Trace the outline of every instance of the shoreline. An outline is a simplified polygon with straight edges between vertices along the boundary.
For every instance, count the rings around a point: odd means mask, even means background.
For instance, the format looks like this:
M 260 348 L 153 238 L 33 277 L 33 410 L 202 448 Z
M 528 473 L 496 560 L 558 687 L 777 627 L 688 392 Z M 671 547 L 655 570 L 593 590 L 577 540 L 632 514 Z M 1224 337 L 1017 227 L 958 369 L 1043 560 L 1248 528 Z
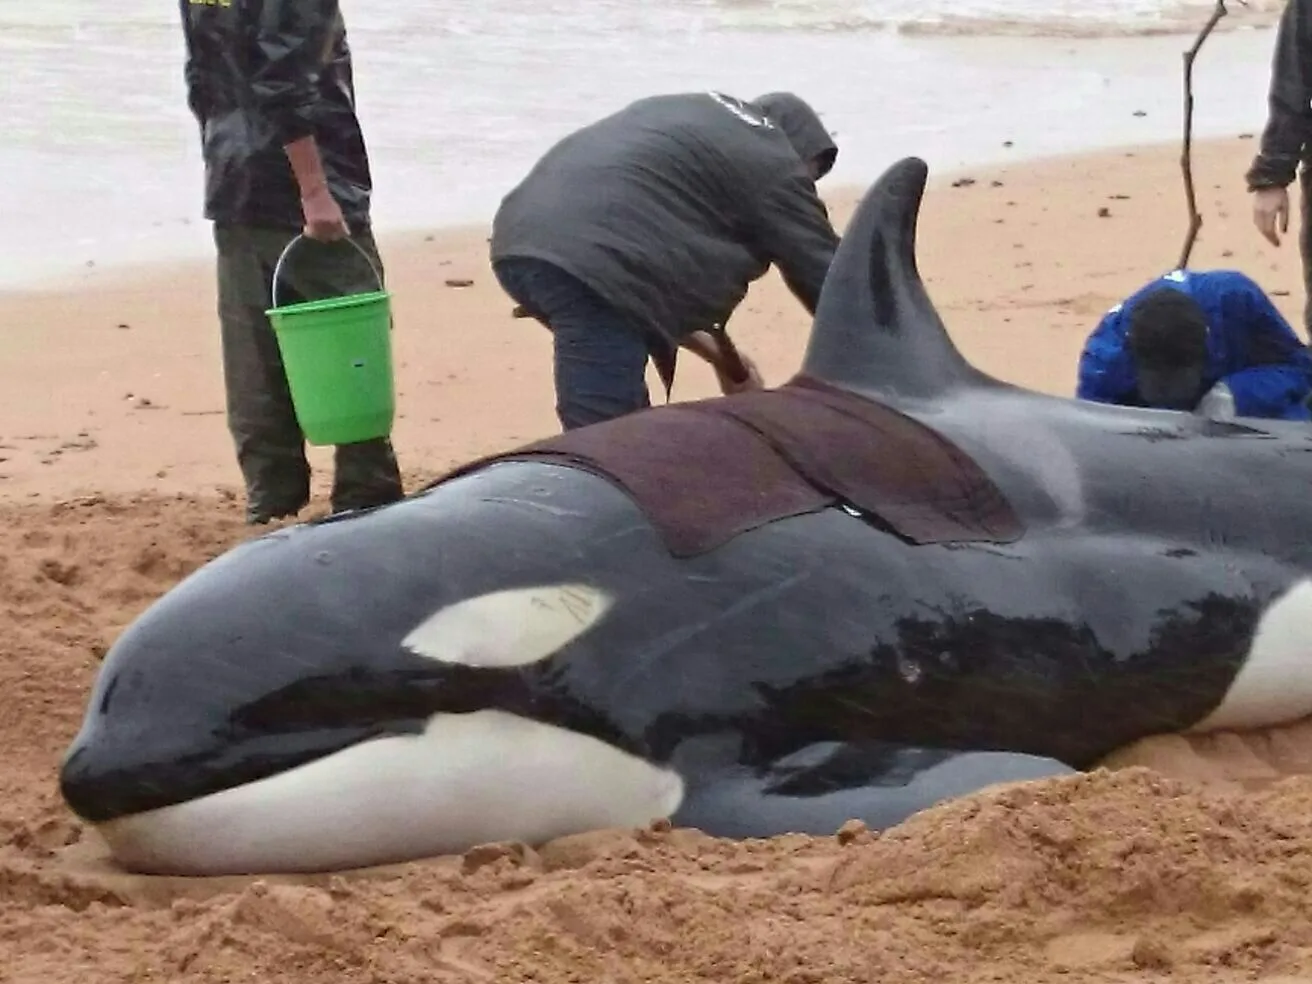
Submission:
M 174 276 L 193 274 L 213 263 L 209 247 L 195 255 L 175 255 L 163 258 L 132 260 L 102 264 L 97 262 L 80 270 L 34 276 L 26 282 L 0 287 L 0 305 L 9 300 L 38 298 L 63 291 L 126 288 L 146 280 L 164 282 Z M 960 163 L 936 169 L 933 159 L 926 158 L 929 168 L 927 195 L 962 178 L 978 174 L 988 175 L 1018 167 L 1050 167 L 1101 155 L 1178 153 L 1182 150 L 1183 132 L 1177 137 L 1158 141 L 1115 143 L 1088 150 L 1075 149 L 1028 154 L 1020 150 L 1009 164 L 991 160 L 974 164 Z M 485 219 L 389 228 L 375 224 L 374 233 L 381 246 L 390 252 L 420 250 L 427 244 L 436 243 L 463 248 L 488 235 L 492 216 L 490 212 Z M 901 158 L 891 158 L 873 168 L 866 184 L 848 182 L 820 188 L 820 195 L 834 212 L 845 214 L 873 185 L 885 168 Z M 1252 141 L 1255 152 L 1258 129 L 1229 136 L 1193 136 L 1192 147 L 1195 161 L 1211 147 L 1223 147 L 1231 141 Z M 208 221 L 200 218 L 197 222 L 208 227 Z M 1181 183 L 1181 205 L 1185 205 Z
M 501 48 L 450 39 L 431 41 L 454 46 L 451 66 L 392 36 L 383 24 L 361 28 L 358 54 L 360 113 L 374 166 L 374 221 L 391 236 L 482 224 L 504 194 L 558 136 L 639 96 L 659 91 L 723 88 L 745 92 L 795 90 L 819 109 L 841 145 L 833 189 L 865 184 L 893 160 L 913 153 L 929 161 L 936 175 L 1180 138 L 1181 54 L 1190 40 L 1186 35 L 1080 38 L 913 36 L 875 32 L 729 31 L 695 36 L 708 47 L 694 59 L 685 33 L 663 33 L 636 64 L 606 80 L 600 92 L 579 73 L 598 41 L 590 35 L 540 37 L 519 21 L 498 28 Z M 193 122 L 184 108 L 177 68 L 164 74 L 160 61 L 177 63 L 176 37 L 161 29 L 149 37 L 159 56 L 134 84 L 150 97 L 105 129 L 48 86 L 30 94 L 15 139 L 0 148 L 0 166 L 11 179 L 0 192 L 0 212 L 8 218 L 9 248 L 0 250 L 0 290 L 104 282 L 102 271 L 208 258 L 212 249 L 201 206 L 203 170 Z M 1199 139 L 1218 138 L 1261 126 L 1272 36 L 1269 28 L 1237 23 L 1209 39 L 1196 68 L 1195 134 Z M 470 90 L 469 77 L 455 70 L 467 62 L 489 72 L 525 44 L 531 53 L 500 71 L 507 84 L 531 69 L 539 86 L 506 103 L 494 90 Z M 399 43 L 407 60 L 388 64 L 377 53 Z M 435 90 L 449 95 L 439 106 L 422 95 Z M 90 172 L 82 163 L 93 148 L 98 167 Z M 60 119 L 71 121 L 53 138 L 49 128 Z
M 9 358 L 0 363 L 0 387 L 8 405 L 0 431 L 0 501 L 45 503 L 89 495 L 237 495 L 241 484 L 226 430 L 211 261 L 185 261 L 121 271 L 100 270 L 60 287 L 0 292 L 0 323 L 8 325 Z M 1042 392 L 1070 394 L 1082 342 L 1103 312 L 1144 282 L 1173 267 L 1188 227 L 1177 140 L 1089 154 L 1059 154 L 1002 166 L 932 170 L 918 229 L 918 266 L 962 354 L 984 371 Z M 457 463 L 556 432 L 549 333 L 530 321 L 511 318 L 511 304 L 488 269 L 484 226 L 469 225 L 421 233 L 379 233 L 397 327 L 394 343 L 398 408 L 394 438 L 408 487 Z M 1252 228 L 1243 176 L 1256 141 L 1234 137 L 1194 142 L 1195 185 L 1204 222 L 1190 263 L 1193 267 L 1235 266 L 1257 279 L 1301 334 L 1302 284 L 1296 240 L 1273 250 Z M 732 322 L 735 340 L 757 363 L 771 386 L 797 371 L 811 321 L 773 270 L 752 286 Z M 681 360 L 672 400 L 700 399 L 718 393 L 711 370 L 692 358 Z M 840 234 L 864 188 L 836 187 L 823 193 Z M 332 449 L 310 448 L 317 502 L 329 474 Z M 652 372 L 653 400 L 661 402 Z

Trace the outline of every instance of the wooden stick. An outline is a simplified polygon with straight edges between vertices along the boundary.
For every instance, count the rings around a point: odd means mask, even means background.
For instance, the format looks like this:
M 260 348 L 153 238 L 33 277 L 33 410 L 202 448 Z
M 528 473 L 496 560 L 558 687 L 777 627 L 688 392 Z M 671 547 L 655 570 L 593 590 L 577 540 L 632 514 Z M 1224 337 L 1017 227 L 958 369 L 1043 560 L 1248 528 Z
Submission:
M 1189 218 L 1189 227 L 1183 248 L 1176 269 L 1185 269 L 1203 221 L 1198 211 L 1191 161 L 1194 98 L 1193 93 L 1193 66 L 1201 47 L 1223 17 L 1228 14 L 1225 0 L 1216 0 L 1214 9 L 1191 47 L 1183 54 L 1184 70 L 1184 131 L 1181 161 Z M 1246 5 L 1245 0 L 1238 0 L 1242 4 Z

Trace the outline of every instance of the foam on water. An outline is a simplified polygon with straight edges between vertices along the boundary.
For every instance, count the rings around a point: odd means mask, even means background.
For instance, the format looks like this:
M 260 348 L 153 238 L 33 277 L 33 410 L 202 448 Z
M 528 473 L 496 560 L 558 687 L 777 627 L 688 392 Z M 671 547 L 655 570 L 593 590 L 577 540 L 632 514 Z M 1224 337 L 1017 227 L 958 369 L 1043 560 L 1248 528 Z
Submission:
M 1189 30 L 1206 18 L 1216 0 L 718 0 L 715 21 L 721 27 L 767 30 L 850 31 L 893 29 L 905 34 L 932 35 L 1098 37 L 1142 35 Z M 1244 25 L 1272 23 L 1285 0 L 1249 0 L 1245 8 L 1231 1 L 1232 13 L 1242 13 Z M 1232 18 L 1221 29 L 1236 26 Z
M 635 0 L 342 0 L 356 62 L 359 104 L 376 176 L 375 218 L 381 230 L 485 220 L 498 200 L 542 151 L 569 130 L 650 92 L 718 88 L 745 96 L 791 88 L 815 103 L 839 138 L 840 156 L 829 185 L 869 182 L 889 161 L 908 152 L 925 156 L 936 170 L 1015 157 L 1174 137 L 1179 133 L 1179 56 L 1187 37 L 1062 39 L 999 37 L 1021 21 L 1031 33 L 1062 33 L 1052 26 L 1072 17 L 1110 36 L 1181 14 L 1176 0 Z M 1 288 L 46 273 L 209 250 L 209 230 L 201 215 L 202 169 L 195 123 L 187 112 L 182 84 L 182 41 L 175 4 L 157 0 L 5 0 L 0 3 L 0 65 L 4 65 L 5 139 L 0 144 Z M 1270 34 L 1230 31 L 1211 40 L 1197 74 L 1199 136 L 1260 127 L 1264 113 Z M 1231 27 L 1262 23 L 1262 0 L 1245 9 L 1232 3 Z M 1188 0 L 1189 31 L 1204 21 L 1212 0 Z M 914 30 L 979 36 L 911 37 Z

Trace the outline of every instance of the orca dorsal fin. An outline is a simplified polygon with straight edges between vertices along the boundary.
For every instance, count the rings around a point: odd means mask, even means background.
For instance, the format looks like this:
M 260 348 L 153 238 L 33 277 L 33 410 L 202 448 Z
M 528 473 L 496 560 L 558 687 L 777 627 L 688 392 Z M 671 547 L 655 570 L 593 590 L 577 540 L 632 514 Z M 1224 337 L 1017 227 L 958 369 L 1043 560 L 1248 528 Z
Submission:
M 916 228 L 928 172 L 925 161 L 910 156 L 891 165 L 865 195 L 849 223 L 830 266 L 817 306 L 801 373 L 863 395 L 888 398 L 927 399 L 962 385 L 997 385 L 997 381 L 971 366 L 954 345 L 921 279 L 916 260 Z

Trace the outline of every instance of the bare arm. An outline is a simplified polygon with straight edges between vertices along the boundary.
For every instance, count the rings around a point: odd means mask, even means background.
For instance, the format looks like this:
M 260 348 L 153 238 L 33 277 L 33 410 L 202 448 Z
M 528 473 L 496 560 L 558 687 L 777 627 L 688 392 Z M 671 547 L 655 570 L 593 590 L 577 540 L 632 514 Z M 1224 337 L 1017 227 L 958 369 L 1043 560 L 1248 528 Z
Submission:
M 337 0 L 264 0 L 258 25 L 255 61 L 251 85 L 257 108 L 272 126 L 283 146 L 299 188 L 306 222 L 305 233 L 313 238 L 331 240 L 349 234 L 340 207 L 332 197 L 314 134 L 314 118 L 319 97 L 318 80 L 341 22 Z
M 307 135 L 296 139 L 285 145 L 284 149 L 298 184 L 302 198 L 328 192 L 328 181 L 323 168 L 317 144 L 313 136 Z
M 754 364 L 739 352 L 725 333 L 695 332 L 680 342 L 681 347 L 691 352 L 710 364 L 715 371 L 722 390 L 725 394 L 761 388 L 764 384 Z

